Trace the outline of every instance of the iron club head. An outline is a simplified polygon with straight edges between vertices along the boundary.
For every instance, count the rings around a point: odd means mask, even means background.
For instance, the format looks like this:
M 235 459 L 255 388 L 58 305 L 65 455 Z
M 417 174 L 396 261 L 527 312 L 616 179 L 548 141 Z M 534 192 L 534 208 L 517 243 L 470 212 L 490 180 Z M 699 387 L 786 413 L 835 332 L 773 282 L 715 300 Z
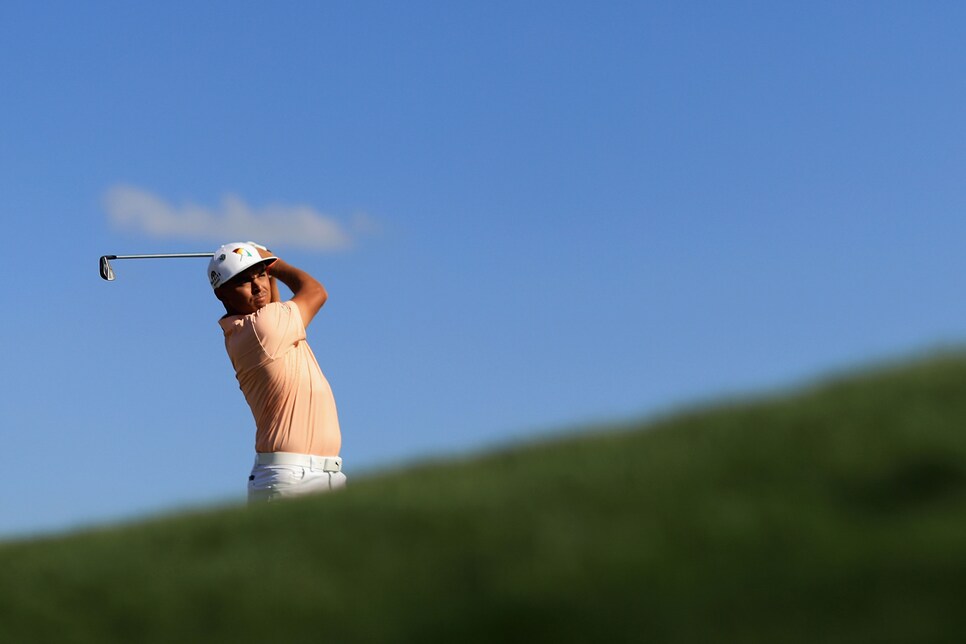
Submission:
M 100 257 L 99 266 L 100 277 L 105 280 L 112 281 L 115 279 L 115 274 L 109 262 L 114 256 L 105 255 Z

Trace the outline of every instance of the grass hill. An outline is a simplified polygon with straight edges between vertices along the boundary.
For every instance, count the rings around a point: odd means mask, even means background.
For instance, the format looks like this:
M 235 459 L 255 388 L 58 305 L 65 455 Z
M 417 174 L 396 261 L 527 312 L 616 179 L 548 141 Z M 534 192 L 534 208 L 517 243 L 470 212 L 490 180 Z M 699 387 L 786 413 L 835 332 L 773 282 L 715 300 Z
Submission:
M 623 428 L 588 432 L 542 444 L 518 446 L 459 462 L 438 463 L 353 481 L 348 491 L 335 495 L 251 508 L 228 508 L 89 532 L 0 545 L 0 642 L 253 642 L 258 641 L 389 642 L 962 642 L 966 633 L 966 356 L 953 354 L 836 378 L 794 393 L 700 409 Z

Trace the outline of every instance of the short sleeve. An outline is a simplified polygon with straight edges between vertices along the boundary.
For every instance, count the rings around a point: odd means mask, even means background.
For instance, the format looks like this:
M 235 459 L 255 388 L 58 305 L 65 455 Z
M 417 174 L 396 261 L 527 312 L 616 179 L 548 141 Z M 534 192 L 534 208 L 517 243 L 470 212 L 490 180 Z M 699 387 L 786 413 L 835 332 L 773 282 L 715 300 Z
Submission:
M 261 346 L 267 355 L 272 358 L 276 358 L 289 348 L 306 339 L 305 329 L 297 304 L 291 301 L 280 303 L 270 303 L 251 315 L 253 331 Z

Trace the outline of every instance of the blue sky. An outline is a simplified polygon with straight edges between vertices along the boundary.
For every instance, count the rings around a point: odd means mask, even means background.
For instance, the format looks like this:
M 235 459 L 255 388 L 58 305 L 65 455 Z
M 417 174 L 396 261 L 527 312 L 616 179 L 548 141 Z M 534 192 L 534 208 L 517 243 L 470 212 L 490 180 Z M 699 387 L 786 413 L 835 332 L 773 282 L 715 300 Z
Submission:
M 8 314 L 2 328 L 8 341 L 2 405 L 7 453 L 0 499 L 0 536 L 23 535 L 122 520 L 188 507 L 242 500 L 252 452 L 253 425 L 225 352 L 203 260 L 116 261 L 117 282 L 100 281 L 94 265 L 102 254 L 209 251 L 226 241 L 253 237 L 322 280 L 331 296 L 308 336 L 337 397 L 349 477 L 433 457 L 461 454 L 578 425 L 639 417 L 692 402 L 786 386 L 844 367 L 962 342 L 964 253 L 966 65 L 966 10 L 959 3 L 455 2 L 5 2 L 0 5 L 0 209 L 6 228 Z

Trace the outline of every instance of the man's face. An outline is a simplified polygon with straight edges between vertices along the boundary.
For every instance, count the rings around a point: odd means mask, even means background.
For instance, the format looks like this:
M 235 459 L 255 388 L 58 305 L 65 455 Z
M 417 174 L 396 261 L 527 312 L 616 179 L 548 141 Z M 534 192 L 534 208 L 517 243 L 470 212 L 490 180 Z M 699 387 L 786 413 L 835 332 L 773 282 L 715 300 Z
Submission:
M 246 314 L 255 312 L 271 301 L 270 282 L 265 264 L 258 264 L 237 275 L 215 290 L 216 297 L 224 304 L 228 313 L 233 314 Z

